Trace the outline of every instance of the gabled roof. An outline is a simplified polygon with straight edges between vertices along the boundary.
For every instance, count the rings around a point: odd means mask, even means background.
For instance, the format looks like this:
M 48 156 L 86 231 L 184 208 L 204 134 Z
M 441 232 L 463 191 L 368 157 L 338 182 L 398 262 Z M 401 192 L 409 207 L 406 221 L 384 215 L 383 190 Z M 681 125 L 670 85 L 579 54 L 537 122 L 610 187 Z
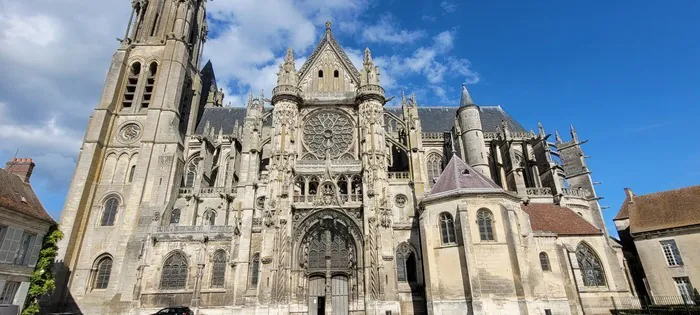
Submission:
M 430 193 L 431 199 L 454 194 L 476 192 L 503 192 L 502 188 L 485 176 L 475 170 L 464 162 L 462 159 L 455 155 L 451 159 L 433 186 Z
M 532 231 L 538 231 L 549 232 L 561 235 L 599 235 L 604 233 L 588 222 L 569 208 L 559 206 L 552 204 L 544 204 L 530 203 L 526 205 L 522 203 L 521 208 L 529 215 Z
M 360 73 L 339 44 L 335 39 L 332 34 L 330 26 L 330 22 L 326 22 L 326 30 L 324 35 L 315 49 L 311 55 L 307 59 L 298 72 L 301 79 L 308 69 L 313 63 L 317 58 L 322 51 L 325 44 L 329 44 L 330 46 L 340 58 L 341 61 L 344 65 L 350 71 L 353 76 L 353 78 L 356 82 L 360 82 Z
M 630 192 L 633 197 L 627 196 L 615 218 L 617 220 L 629 218 L 630 222 L 630 232 L 637 233 L 695 225 L 700 225 L 700 185 L 678 189 L 637 196 Z
M 2 207 L 52 224 L 56 224 L 54 220 L 45 210 L 29 183 L 25 183 L 21 178 L 9 172 L 4 169 L 0 169 L 0 207 Z

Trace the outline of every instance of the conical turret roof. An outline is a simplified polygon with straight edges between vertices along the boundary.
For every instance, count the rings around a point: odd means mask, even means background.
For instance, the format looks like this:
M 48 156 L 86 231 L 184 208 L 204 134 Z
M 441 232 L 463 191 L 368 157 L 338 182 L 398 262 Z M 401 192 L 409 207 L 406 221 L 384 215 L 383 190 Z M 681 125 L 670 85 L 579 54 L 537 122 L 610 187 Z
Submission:
M 461 96 L 460 107 L 462 107 L 470 105 L 475 105 L 475 104 L 465 84 L 462 84 L 462 92 Z

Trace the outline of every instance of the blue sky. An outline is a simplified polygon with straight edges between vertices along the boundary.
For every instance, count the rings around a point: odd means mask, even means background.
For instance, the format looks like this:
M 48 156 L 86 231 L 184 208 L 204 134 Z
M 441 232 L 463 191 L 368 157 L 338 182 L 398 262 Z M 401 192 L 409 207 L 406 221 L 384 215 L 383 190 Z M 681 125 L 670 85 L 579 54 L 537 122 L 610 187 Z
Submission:
M 319 40 L 326 20 L 331 18 L 335 35 L 358 67 L 362 50 L 369 46 L 380 67 L 384 84 L 390 94 L 399 95 L 402 88 L 416 94 L 421 105 L 454 105 L 458 100 L 461 83 L 466 82 L 474 99 L 479 105 L 500 105 L 528 129 L 534 129 L 540 120 L 549 134 L 558 129 L 566 139 L 570 123 L 576 126 L 580 138 L 591 140 L 583 146 L 594 180 L 604 183 L 598 187 L 608 220 L 614 216 L 624 197 L 624 186 L 640 194 L 700 184 L 700 146 L 695 138 L 700 108 L 700 24 L 696 23 L 700 12 L 700 1 L 666 1 L 410 1 L 319 0 L 289 1 L 218 0 L 208 3 L 211 32 L 205 48 L 206 57 L 212 59 L 220 83 L 225 86 L 226 101 L 239 106 L 249 92 L 270 91 L 278 65 L 287 46 L 295 48 L 298 69 Z M 123 34 L 130 7 L 127 2 L 77 0 L 65 3 L 48 0 L 25 2 L 0 0 L 4 9 L 0 14 L 0 58 L 4 71 L 0 84 L 0 160 L 9 160 L 19 148 L 19 156 L 33 156 L 38 163 L 32 182 L 43 204 L 55 218 L 59 218 L 88 118 L 99 98 L 107 67 L 117 44 L 113 39 Z M 75 10 L 85 13 L 80 20 L 73 19 Z

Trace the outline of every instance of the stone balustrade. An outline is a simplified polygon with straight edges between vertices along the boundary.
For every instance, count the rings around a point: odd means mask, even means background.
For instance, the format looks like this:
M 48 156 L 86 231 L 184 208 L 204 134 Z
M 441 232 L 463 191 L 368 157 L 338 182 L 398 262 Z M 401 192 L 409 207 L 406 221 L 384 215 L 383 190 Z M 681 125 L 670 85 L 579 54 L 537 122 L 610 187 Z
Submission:
M 358 88 L 358 95 L 375 94 L 382 95 L 380 96 L 384 97 L 385 93 L 384 89 L 381 86 L 372 84 L 368 84 L 362 86 Z
M 591 194 L 587 189 L 581 188 L 564 188 L 563 187 L 562 192 L 564 196 L 575 197 L 584 198 L 588 198 L 592 195 Z
M 152 235 L 155 240 L 169 240 L 173 241 L 180 240 L 203 239 L 205 238 L 214 239 L 227 239 L 231 238 L 234 232 L 234 226 L 181 226 L 174 225 L 170 226 L 158 226 Z
M 430 132 L 423 132 L 421 135 L 423 140 L 444 140 L 444 133 Z
M 388 174 L 388 178 L 390 181 L 393 180 L 410 180 L 410 173 L 408 172 L 389 172 Z
M 203 197 L 214 196 L 218 196 L 222 194 L 228 194 L 230 195 L 235 194 L 235 187 L 205 187 L 199 189 L 197 195 Z M 194 195 L 195 189 L 191 187 L 181 187 L 178 191 L 180 197 L 189 196 Z
M 553 196 L 552 189 L 549 187 L 535 187 L 533 188 L 526 188 L 526 194 L 529 196 Z
M 272 92 L 273 96 L 282 95 L 282 94 L 293 95 L 299 96 L 301 93 L 301 89 L 295 86 L 291 85 L 279 85 L 274 88 Z

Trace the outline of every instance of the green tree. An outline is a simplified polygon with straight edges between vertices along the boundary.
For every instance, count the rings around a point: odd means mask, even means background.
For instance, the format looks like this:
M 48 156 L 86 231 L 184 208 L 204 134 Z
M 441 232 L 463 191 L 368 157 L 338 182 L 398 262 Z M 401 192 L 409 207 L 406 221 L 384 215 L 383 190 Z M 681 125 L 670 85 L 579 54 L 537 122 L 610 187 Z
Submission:
M 53 225 L 49 230 L 43 240 L 42 247 L 35 269 L 30 279 L 30 285 L 22 315 L 32 315 L 36 314 L 40 311 L 39 298 L 45 295 L 52 293 L 55 288 L 55 284 L 54 275 L 52 271 L 53 263 L 58 251 L 57 242 L 65 236 L 59 229 L 57 225 Z

